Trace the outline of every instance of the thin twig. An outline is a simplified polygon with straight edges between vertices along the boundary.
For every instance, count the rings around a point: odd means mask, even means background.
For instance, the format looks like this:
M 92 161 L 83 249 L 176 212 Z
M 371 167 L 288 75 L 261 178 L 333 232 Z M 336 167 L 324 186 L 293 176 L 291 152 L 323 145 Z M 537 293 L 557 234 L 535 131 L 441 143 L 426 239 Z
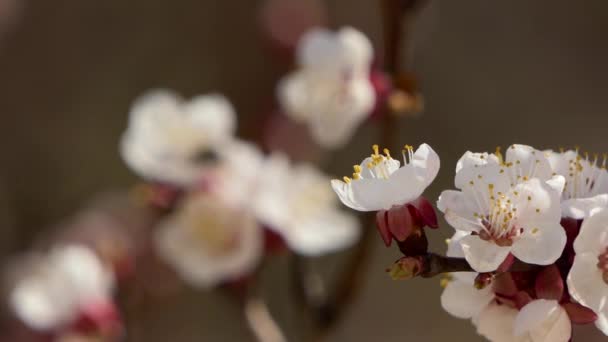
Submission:
M 259 342 L 284 342 L 286 339 L 277 323 L 276 323 L 271 314 L 266 303 L 259 296 L 252 296 L 247 298 L 244 304 L 244 311 L 245 317 L 251 330 Z

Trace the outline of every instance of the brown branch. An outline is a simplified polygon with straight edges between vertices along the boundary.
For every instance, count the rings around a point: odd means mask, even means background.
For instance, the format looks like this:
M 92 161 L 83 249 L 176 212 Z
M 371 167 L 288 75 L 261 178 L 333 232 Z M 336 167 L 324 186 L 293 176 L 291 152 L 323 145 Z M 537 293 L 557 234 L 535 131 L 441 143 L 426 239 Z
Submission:
M 387 271 L 392 278 L 396 280 L 405 280 L 417 277 L 430 278 L 444 273 L 457 272 L 476 272 L 464 258 L 459 258 L 442 256 L 434 253 L 427 253 L 427 255 L 404 257 L 398 260 Z M 487 274 L 492 275 L 505 272 L 516 271 L 529 271 L 537 268 L 540 266 L 525 263 L 516 259 L 506 270 L 496 271 Z

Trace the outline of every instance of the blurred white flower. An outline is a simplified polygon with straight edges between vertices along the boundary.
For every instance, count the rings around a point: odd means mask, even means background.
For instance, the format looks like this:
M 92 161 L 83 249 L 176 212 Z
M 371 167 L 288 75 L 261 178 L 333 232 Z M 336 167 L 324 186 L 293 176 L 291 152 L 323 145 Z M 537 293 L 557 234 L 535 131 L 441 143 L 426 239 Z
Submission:
M 539 299 L 530 302 L 519 311 L 506 305 L 491 303 L 478 317 L 474 322 L 477 327 L 478 333 L 493 342 L 544 342 L 548 341 L 563 342 L 569 341 L 571 334 L 571 322 L 565 310 L 554 300 L 550 300 Z
M 507 161 L 503 162 L 500 158 L 490 160 L 484 155 L 465 154 L 458 164 L 457 171 L 456 184 L 461 191 L 446 190 L 442 192 L 437 204 L 439 210 L 445 214 L 446 221 L 457 230 L 471 234 L 459 240 L 468 263 L 478 272 L 490 272 L 496 270 L 510 253 L 524 262 L 542 265 L 553 263 L 561 254 L 566 242 L 566 235 L 560 224 L 561 215 L 560 202 L 564 181 L 563 176 L 556 176 L 547 181 L 532 177 L 545 172 L 542 153 L 530 148 L 517 145 L 507 151 Z
M 602 331 L 608 335 L 607 323 L 608 317 L 608 209 L 603 209 L 583 221 L 579 234 L 574 242 L 574 249 L 576 253 L 573 264 L 568 276 L 567 281 L 569 292 L 572 297 L 581 304 L 591 309 L 599 316 L 596 324 Z
M 582 219 L 589 216 L 593 210 L 600 208 L 606 208 L 608 205 L 608 173 L 606 170 L 606 155 L 604 155 L 602 162 L 599 162 L 599 155 L 595 154 L 591 159 L 588 153 L 584 153 L 584 157 L 579 154 L 578 151 L 569 150 L 557 153 L 552 151 L 544 151 L 547 157 L 555 174 L 561 175 L 565 178 L 566 184 L 562 196 L 562 215 L 566 217 L 571 217 L 577 219 Z
M 135 101 L 130 112 L 128 127 L 122 138 L 121 145 L 122 157 L 130 168 L 144 178 L 180 186 L 186 186 L 196 181 L 208 158 L 213 158 L 214 149 L 232 140 L 235 130 L 236 120 L 233 107 L 223 96 L 215 94 L 198 96 L 188 101 L 182 100 L 178 95 L 166 90 L 155 90 L 144 95 Z
M 298 253 L 313 256 L 327 253 L 348 247 L 357 241 L 360 235 L 360 225 L 358 220 L 352 215 L 339 209 L 336 197 L 328 186 L 330 179 L 320 171 L 312 165 L 304 164 L 291 166 L 287 158 L 283 155 L 275 154 L 269 157 L 264 164 L 257 194 L 252 200 L 256 212 L 262 222 L 282 236 L 290 247 Z
M 31 266 L 21 270 L 24 274 L 19 278 L 10 294 L 10 304 L 18 317 L 33 329 L 51 331 L 62 329 L 74 323 L 83 314 L 90 310 L 96 310 L 96 307 L 105 307 L 112 302 L 111 295 L 114 284 L 114 278 L 109 268 L 105 266 L 91 250 L 85 247 L 76 245 L 68 245 L 54 248 L 48 255 L 38 256 Z
M 155 240 L 160 257 L 175 268 L 182 278 L 193 285 L 208 288 L 245 276 L 257 266 L 263 251 L 263 234 L 254 217 L 250 211 L 234 206 L 218 197 L 207 194 L 195 194 L 185 199 L 176 212 L 161 222 L 156 233 Z
M 335 33 L 321 28 L 312 29 L 301 38 L 297 50 L 297 59 L 300 69 L 285 77 L 278 86 L 278 97 L 287 115 L 299 122 L 307 123 L 314 139 L 322 146 L 328 148 L 340 147 L 347 143 L 360 123 L 372 112 L 375 102 L 375 92 L 369 77 L 370 67 L 373 51 L 371 42 L 360 32 L 348 26 Z
M 434 179 L 438 172 L 440 165 L 439 157 L 429 145 L 423 144 L 414 152 L 411 146 L 406 145 L 402 153 L 404 165 L 400 167 L 400 162 L 392 158 L 388 149 L 384 149 L 384 155 L 380 154 L 378 146 L 373 146 L 374 153 L 369 157 L 363 160 L 360 165 L 355 165 L 353 178 L 344 177 L 344 181 L 332 179 L 331 184 L 334 190 L 345 205 L 355 210 L 362 211 L 375 211 L 390 208 L 395 205 L 403 205 L 418 198 Z

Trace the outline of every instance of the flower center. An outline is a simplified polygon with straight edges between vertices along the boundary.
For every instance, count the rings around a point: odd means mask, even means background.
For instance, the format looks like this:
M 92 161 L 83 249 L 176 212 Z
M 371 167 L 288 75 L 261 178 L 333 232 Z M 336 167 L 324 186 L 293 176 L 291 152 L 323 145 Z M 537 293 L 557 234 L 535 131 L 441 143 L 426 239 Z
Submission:
M 600 270 L 602 273 L 602 277 L 605 283 L 608 284 L 608 246 L 603 253 L 598 256 L 598 261 L 597 266 Z
M 359 165 L 353 165 L 354 172 L 352 178 L 346 177 L 342 178 L 347 184 L 354 180 L 357 180 L 363 178 L 388 179 L 390 175 L 400 167 L 400 162 L 392 158 L 388 148 L 383 148 L 383 154 L 380 154 L 379 146 L 375 144 L 372 147 L 373 153 L 366 159 L 365 170 Z M 406 145 L 402 151 L 402 154 L 404 165 L 408 165 L 412 162 L 414 153 L 413 146 Z
M 523 205 L 523 209 L 527 209 L 532 201 L 532 195 L 527 195 L 526 198 L 519 198 L 523 195 L 517 191 L 511 190 L 506 193 L 494 190 L 494 183 L 487 184 L 487 190 L 483 190 L 483 178 L 479 176 L 478 182 L 470 181 L 469 184 L 472 188 L 472 194 L 478 210 L 472 214 L 477 221 L 473 222 L 481 228 L 478 234 L 481 239 L 488 241 L 492 241 L 500 246 L 511 246 L 514 240 L 520 236 L 524 231 L 518 222 L 518 207 Z M 530 233 L 535 234 L 538 232 L 538 228 L 532 228 Z M 540 214 L 541 210 L 537 207 L 536 213 Z
M 237 247 L 238 238 L 238 232 L 236 228 L 233 224 L 228 224 L 225 219 L 214 214 L 206 213 L 208 214 L 198 214 L 188 226 L 190 228 L 193 235 L 203 247 L 208 254 L 215 256 L 220 256 L 228 254 L 235 248 Z
M 604 153 L 601 164 L 600 161 L 599 154 L 595 153 L 591 159 L 588 152 L 584 152 L 584 159 L 578 152 L 578 147 L 576 150 L 577 154 L 575 158 L 568 160 L 568 174 L 564 175 L 566 179 L 565 187 L 563 193 L 563 199 L 592 197 L 596 191 L 601 185 L 601 173 L 605 172 L 608 155 Z

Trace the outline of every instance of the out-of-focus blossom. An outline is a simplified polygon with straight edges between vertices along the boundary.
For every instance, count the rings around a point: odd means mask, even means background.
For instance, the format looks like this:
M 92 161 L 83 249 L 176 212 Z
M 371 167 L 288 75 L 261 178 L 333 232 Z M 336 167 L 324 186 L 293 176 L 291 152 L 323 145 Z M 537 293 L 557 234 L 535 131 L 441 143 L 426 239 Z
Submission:
M 259 261 L 263 250 L 263 232 L 250 211 L 232 205 L 218 197 L 206 194 L 195 194 L 185 199 L 178 211 L 173 214 L 160 223 L 155 238 L 159 256 L 175 268 L 182 278 L 193 285 L 208 288 L 246 276 L 255 268 Z
M 608 209 L 603 209 L 583 221 L 580 232 L 574 243 L 574 249 L 576 253 L 572 267 L 567 278 L 568 288 L 571 296 L 581 304 L 593 310 L 599 316 L 596 324 L 604 333 L 608 335 L 608 331 L 606 323 L 608 320 L 608 299 Z
M 577 219 L 582 219 L 589 216 L 591 212 L 600 208 L 606 208 L 608 205 L 608 173 L 606 170 L 606 155 L 600 163 L 597 153 L 591 158 L 588 153 L 584 153 L 584 157 L 580 155 L 578 149 L 575 151 L 571 150 L 559 152 L 545 151 L 547 157 L 555 174 L 561 175 L 565 178 L 566 184 L 562 196 L 562 215 L 565 217 L 571 217 Z
M 347 26 L 335 33 L 319 28 L 307 32 L 300 41 L 297 52 L 297 59 L 300 69 L 285 77 L 280 83 L 278 89 L 278 97 L 286 114 L 296 121 L 307 123 L 314 139 L 322 146 L 328 148 L 340 147 L 347 143 L 358 126 L 373 110 L 375 103 L 375 92 L 369 77 L 370 67 L 373 51 L 371 43 L 362 33 Z
M 328 186 L 330 179 L 320 171 L 311 165 L 305 164 L 291 166 L 286 156 L 276 154 L 270 156 L 264 164 L 259 188 L 253 202 L 257 214 L 263 223 L 280 234 L 294 251 L 306 255 L 318 255 L 330 252 L 350 246 L 359 239 L 360 231 L 359 221 L 352 215 L 339 209 L 336 197 Z
M 201 171 L 209 161 L 215 158 L 217 148 L 232 140 L 236 123 L 234 109 L 225 97 L 216 94 L 197 96 L 188 101 L 182 100 L 178 95 L 166 90 L 154 90 L 136 100 L 131 109 L 127 131 L 124 133 L 121 144 L 121 153 L 128 166 L 141 176 L 149 180 L 181 186 L 187 186 L 197 181 Z
M 455 184 L 461 191 L 443 191 L 436 206 L 445 214 L 446 221 L 458 231 L 466 232 L 471 234 L 460 239 L 465 257 L 471 266 L 478 272 L 490 272 L 496 270 L 510 253 L 524 262 L 542 265 L 547 265 L 556 261 L 563 251 L 566 241 L 566 235 L 560 224 L 561 215 L 560 204 L 561 193 L 564 186 L 564 177 L 556 176 L 547 181 L 532 177 L 544 172 L 546 161 L 541 153 L 527 146 L 514 145 L 508 149 L 506 162 L 496 158 L 488 158 L 489 155 L 466 153 L 458 164 Z
M 56 332 L 81 328 L 104 329 L 117 324 L 117 314 L 111 297 L 111 293 L 114 285 L 114 278 L 110 269 L 103 264 L 91 250 L 83 246 L 73 245 L 68 245 L 54 248 L 48 255 L 36 257 L 29 266 L 21 270 L 22 274 L 17 281 L 10 294 L 10 303 L 17 316 L 30 327 L 37 330 Z
M 423 143 L 415 152 L 411 146 L 406 146 L 402 153 L 404 163 L 402 167 L 398 160 L 392 158 L 388 149 L 384 149 L 384 155 L 380 154 L 378 146 L 374 145 L 374 153 L 369 157 L 363 160 L 360 165 L 355 165 L 353 177 L 344 177 L 344 180 L 332 180 L 331 185 L 344 205 L 359 211 L 374 211 L 391 208 L 391 207 L 405 204 L 418 198 L 434 179 L 438 172 L 440 165 L 439 157 L 429 145 Z

